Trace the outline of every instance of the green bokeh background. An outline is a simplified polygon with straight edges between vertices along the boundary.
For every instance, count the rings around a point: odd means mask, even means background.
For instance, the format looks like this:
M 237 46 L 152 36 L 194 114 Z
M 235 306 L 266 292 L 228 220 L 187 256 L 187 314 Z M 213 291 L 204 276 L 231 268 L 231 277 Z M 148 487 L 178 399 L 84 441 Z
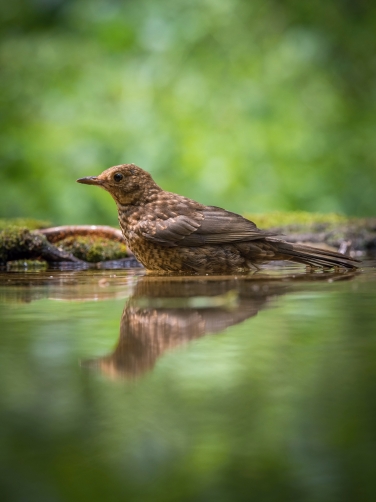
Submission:
M 0 217 L 29 216 L 48 219 L 56 223 L 104 223 L 116 225 L 116 212 L 112 199 L 102 191 L 74 183 L 76 178 L 99 173 L 111 165 L 132 162 L 150 171 L 163 188 L 239 212 L 262 212 L 274 210 L 334 211 L 358 217 L 376 214 L 374 191 L 376 180 L 376 35 L 376 4 L 362 0 L 321 1 L 275 0 L 79 0 L 14 0 L 0 5 L 1 33 L 0 65 L 1 73 Z

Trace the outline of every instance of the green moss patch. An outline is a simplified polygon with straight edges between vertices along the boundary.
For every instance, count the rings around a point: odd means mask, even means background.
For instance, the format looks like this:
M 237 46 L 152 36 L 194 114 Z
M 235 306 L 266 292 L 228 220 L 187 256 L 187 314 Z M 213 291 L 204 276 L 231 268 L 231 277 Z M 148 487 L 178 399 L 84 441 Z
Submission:
M 49 243 L 45 235 L 32 231 L 42 228 L 46 228 L 49 224 L 46 222 L 29 219 L 15 219 L 13 220 L 0 220 L 0 263 L 17 262 L 11 267 L 22 268 L 26 266 L 30 269 L 31 265 L 27 260 L 44 260 L 48 262 L 65 261 L 72 261 L 73 257 L 89 262 L 93 262 L 107 261 L 121 259 L 129 255 L 125 244 L 117 241 L 97 236 L 69 236 L 55 244 Z
M 42 220 L 38 220 L 29 218 L 0 219 L 0 230 L 13 229 L 20 229 L 35 230 L 45 228 L 51 226 L 50 222 Z
M 0 264 L 12 260 L 22 259 L 25 249 L 29 255 L 37 255 L 47 242 L 44 236 L 32 234 L 27 228 L 25 228 L 14 226 L 9 226 L 0 230 Z
M 125 244 L 115 241 L 107 239 L 88 236 L 81 236 L 79 237 L 68 237 L 58 242 L 56 245 L 66 251 L 73 254 L 75 257 L 88 262 L 97 262 L 121 259 L 129 256 Z

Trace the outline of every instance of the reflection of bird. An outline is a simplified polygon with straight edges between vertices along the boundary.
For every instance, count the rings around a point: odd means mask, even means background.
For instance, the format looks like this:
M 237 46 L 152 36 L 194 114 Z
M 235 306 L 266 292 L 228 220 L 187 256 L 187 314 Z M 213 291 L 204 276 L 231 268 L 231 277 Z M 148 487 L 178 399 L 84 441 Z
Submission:
M 296 244 L 291 244 L 277 238 L 272 234 L 258 229 L 255 224 L 239 215 L 214 206 L 206 206 L 182 196 L 164 191 L 155 183 L 149 174 L 133 164 L 114 166 L 96 177 L 89 177 L 76 180 L 81 183 L 97 185 L 108 191 L 114 199 L 118 208 L 119 222 L 128 245 L 137 258 L 148 270 L 157 271 L 196 273 L 232 273 L 243 272 L 255 267 L 256 264 L 272 260 L 291 260 L 312 266 L 356 268 L 355 260 L 335 252 Z
M 119 341 L 112 355 L 86 362 L 85 365 L 99 367 L 101 371 L 111 376 L 136 377 L 152 369 L 158 357 L 169 350 L 210 333 L 216 333 L 255 315 L 266 303 L 268 299 L 276 294 L 283 294 L 287 288 L 286 284 L 273 285 L 265 282 L 254 281 L 250 282 L 235 279 L 221 280 L 199 280 L 186 278 L 178 281 L 166 278 L 157 279 L 147 276 L 140 279 L 131 298 L 127 301 L 121 319 Z
M 306 274 L 295 275 L 292 282 L 285 282 L 269 280 L 255 280 L 250 277 L 221 279 L 207 278 L 198 279 L 191 277 L 179 278 L 155 277 L 145 276 L 140 278 L 132 295 L 125 305 L 120 324 L 120 336 L 113 354 L 94 360 L 86 361 L 83 365 L 98 368 L 108 376 L 134 378 L 152 369 L 158 357 L 167 351 L 210 333 L 216 333 L 256 315 L 258 311 L 266 307 L 271 299 L 286 293 L 293 288 L 293 281 L 297 285 L 311 277 Z M 355 274 L 334 274 L 328 273 L 313 275 L 316 280 L 328 280 L 328 278 L 351 279 Z

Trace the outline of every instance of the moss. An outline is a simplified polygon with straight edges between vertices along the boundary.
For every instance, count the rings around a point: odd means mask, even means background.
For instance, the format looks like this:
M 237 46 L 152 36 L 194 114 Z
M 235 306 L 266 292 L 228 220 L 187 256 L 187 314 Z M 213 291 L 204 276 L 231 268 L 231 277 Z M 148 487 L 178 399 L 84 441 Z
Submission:
M 90 236 L 74 237 L 68 237 L 58 243 L 56 247 L 48 242 L 44 235 L 31 232 L 26 226 L 21 226 L 21 220 L 14 221 L 6 220 L 2 220 L 3 227 L 0 226 L 0 263 L 5 263 L 18 260 L 30 259 L 34 259 L 44 258 L 48 261 L 61 261 L 57 255 L 59 251 L 57 247 L 75 256 L 77 258 L 89 262 L 95 262 L 120 259 L 128 256 L 127 249 L 125 245 L 119 242 L 107 239 Z M 41 222 L 34 222 L 34 225 L 40 226 Z M 27 222 L 31 227 L 33 219 Z
M 246 214 L 245 217 L 255 222 L 258 227 L 262 229 L 281 227 L 286 227 L 284 226 L 293 227 L 303 226 L 306 227 L 315 227 L 323 225 L 326 227 L 334 227 L 348 222 L 351 220 L 344 216 L 334 213 L 323 214 L 298 211 L 292 212 L 273 212 L 262 214 Z
M 11 260 L 16 260 L 21 259 L 27 256 L 37 255 L 47 243 L 47 241 L 45 237 L 41 235 L 35 235 L 30 232 L 33 230 L 48 227 L 49 223 L 46 221 L 37 220 L 28 218 L 15 218 L 13 219 L 0 219 L 0 263 L 5 263 Z
M 72 253 L 75 257 L 88 262 L 96 262 L 121 259 L 127 257 L 128 253 L 125 244 L 115 241 L 107 239 L 88 236 L 84 236 L 80 237 L 68 237 L 58 242 L 57 246 L 68 252 Z
M 50 222 L 41 220 L 37 220 L 29 218 L 0 219 L 0 230 L 20 228 L 22 229 L 33 230 L 44 228 L 51 226 Z
M 28 228 L 13 226 L 8 226 L 1 230 L 0 231 L 0 262 L 4 263 L 11 260 L 23 259 L 26 250 L 30 256 L 38 254 L 47 242 L 44 236 L 31 234 Z
M 255 222 L 260 229 L 270 229 L 287 240 L 309 243 L 325 243 L 337 249 L 344 242 L 349 242 L 354 250 L 372 252 L 376 249 L 376 218 L 363 218 L 347 217 L 336 214 L 322 214 L 302 212 L 276 212 L 267 214 L 248 214 L 245 216 Z

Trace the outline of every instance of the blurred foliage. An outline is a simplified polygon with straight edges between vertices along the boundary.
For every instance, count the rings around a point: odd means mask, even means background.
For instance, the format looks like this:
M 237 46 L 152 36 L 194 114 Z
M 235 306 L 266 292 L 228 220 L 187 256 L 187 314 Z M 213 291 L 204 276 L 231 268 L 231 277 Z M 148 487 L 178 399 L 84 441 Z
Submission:
M 376 5 L 364 0 L 347 0 L 299 2 L 295 0 L 161 0 L 157 3 L 150 0 L 14 0 L 0 5 L 1 124 L 0 179 L 2 190 L 0 209 L 1 216 L 28 216 L 51 219 L 56 223 L 117 223 L 113 200 L 101 191 L 76 185 L 75 178 L 97 174 L 111 165 L 133 162 L 150 171 L 163 188 L 240 212 L 275 210 L 331 211 L 364 216 L 375 214 L 376 152 L 374 136 L 376 117 L 375 51 Z

